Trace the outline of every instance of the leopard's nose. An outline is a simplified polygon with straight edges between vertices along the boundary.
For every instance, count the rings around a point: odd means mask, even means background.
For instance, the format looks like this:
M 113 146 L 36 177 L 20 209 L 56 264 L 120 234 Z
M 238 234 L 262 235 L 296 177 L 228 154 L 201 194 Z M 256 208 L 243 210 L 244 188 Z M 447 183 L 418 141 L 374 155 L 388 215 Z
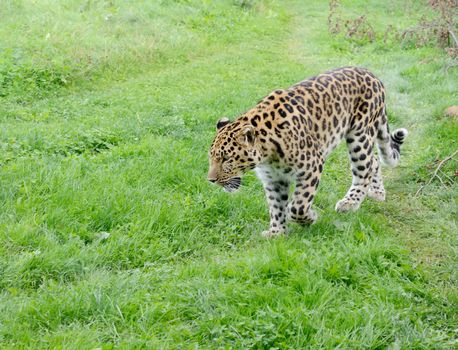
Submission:
M 216 168 L 215 166 L 211 166 L 207 174 L 207 178 L 209 182 L 215 183 L 217 180 L 217 173 Z

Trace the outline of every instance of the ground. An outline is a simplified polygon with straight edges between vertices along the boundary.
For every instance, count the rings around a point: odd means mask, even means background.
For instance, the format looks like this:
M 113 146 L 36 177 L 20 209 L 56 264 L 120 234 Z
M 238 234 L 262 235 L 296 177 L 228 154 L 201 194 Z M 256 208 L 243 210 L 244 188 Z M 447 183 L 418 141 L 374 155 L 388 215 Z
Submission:
M 383 32 L 391 25 L 395 32 L 415 25 L 422 16 L 434 16 L 426 1 L 341 1 L 343 19 L 365 14 L 376 34 L 374 42 L 328 32 L 328 3 L 324 1 L 109 1 L 5 1 L 0 10 L 0 348 L 110 349 L 114 348 L 191 349 L 300 349 L 304 348 L 447 349 L 458 347 L 458 258 L 458 186 L 454 172 L 458 164 L 451 159 L 442 169 L 443 186 L 437 178 L 416 195 L 419 188 L 427 183 L 438 162 L 458 148 L 458 123 L 442 113 L 446 107 L 457 104 L 458 68 L 448 68 L 451 59 L 433 43 L 420 47 Z M 240 192 L 230 196 L 206 181 L 207 155 L 218 118 L 237 116 L 275 88 L 283 88 L 327 69 L 352 64 L 369 68 L 386 84 L 388 113 L 392 128 L 405 126 L 410 132 L 398 169 L 383 169 L 388 201 L 382 203 L 366 200 L 357 213 L 337 214 L 333 209 L 350 184 L 351 176 L 344 144 L 328 160 L 316 200 L 319 221 L 309 228 L 292 225 L 289 237 L 266 241 L 260 234 L 268 225 L 268 212 L 261 186 L 253 174 L 248 174 Z

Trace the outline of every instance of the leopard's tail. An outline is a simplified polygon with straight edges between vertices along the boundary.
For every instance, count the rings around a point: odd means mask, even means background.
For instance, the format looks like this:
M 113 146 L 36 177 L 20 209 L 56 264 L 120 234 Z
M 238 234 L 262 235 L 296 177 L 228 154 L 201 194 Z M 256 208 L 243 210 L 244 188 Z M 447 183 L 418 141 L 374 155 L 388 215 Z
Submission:
M 403 143 L 408 133 L 407 129 L 403 128 L 398 129 L 394 130 L 390 135 L 389 128 L 386 116 L 384 114 L 381 119 L 378 129 L 377 136 L 377 143 L 379 151 L 380 156 L 384 164 L 393 167 L 397 165 L 400 158 L 400 150 Z

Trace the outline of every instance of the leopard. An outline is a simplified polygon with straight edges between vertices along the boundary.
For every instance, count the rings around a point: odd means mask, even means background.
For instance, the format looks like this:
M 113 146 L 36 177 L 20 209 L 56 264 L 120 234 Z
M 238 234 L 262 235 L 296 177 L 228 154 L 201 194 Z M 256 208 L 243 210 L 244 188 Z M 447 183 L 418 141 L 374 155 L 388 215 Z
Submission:
M 381 164 L 393 167 L 398 165 L 402 146 L 408 133 L 405 128 L 398 128 L 390 134 L 385 101 L 386 96 L 384 84 L 369 69 L 358 67 L 343 67 L 327 71 L 297 83 L 286 89 L 276 89 L 260 100 L 255 106 L 234 119 L 222 118 L 216 123 L 216 135 L 208 152 L 209 160 L 208 181 L 221 186 L 228 192 L 234 192 L 240 188 L 243 175 L 253 169 L 263 185 L 269 208 L 270 222 L 269 229 L 261 233 L 265 237 L 274 237 L 287 234 L 287 223 L 291 221 L 307 226 L 316 222 L 318 216 L 312 206 L 327 158 L 344 138 L 347 145 L 352 176 L 352 183 L 345 195 L 336 203 L 335 210 L 339 212 L 353 212 L 358 210 L 366 197 L 379 201 L 385 201 L 386 194 L 382 179 Z

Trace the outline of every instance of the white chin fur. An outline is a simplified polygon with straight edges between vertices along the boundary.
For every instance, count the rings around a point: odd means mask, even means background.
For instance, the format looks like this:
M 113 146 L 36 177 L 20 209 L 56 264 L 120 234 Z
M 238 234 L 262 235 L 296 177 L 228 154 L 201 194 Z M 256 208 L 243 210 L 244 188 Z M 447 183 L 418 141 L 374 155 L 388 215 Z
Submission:
M 223 187 L 224 191 L 229 193 L 233 193 L 239 190 L 239 188 L 229 188 Z

